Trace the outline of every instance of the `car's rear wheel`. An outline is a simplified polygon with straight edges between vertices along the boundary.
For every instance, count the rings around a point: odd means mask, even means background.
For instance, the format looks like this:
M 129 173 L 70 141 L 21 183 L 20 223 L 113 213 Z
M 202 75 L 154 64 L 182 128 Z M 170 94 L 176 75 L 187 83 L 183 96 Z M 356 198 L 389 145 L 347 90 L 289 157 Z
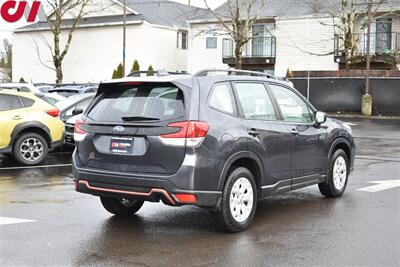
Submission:
M 14 144 L 13 149 L 13 154 L 15 159 L 19 162 L 25 165 L 36 165 L 40 163 L 47 157 L 48 151 L 48 146 L 47 142 L 44 137 L 36 133 L 25 133 L 19 137 Z
M 246 168 L 242 167 L 238 167 L 231 172 L 228 177 L 225 186 L 223 190 L 221 210 L 217 215 L 224 228 L 230 232 L 239 232 L 248 228 L 255 214 L 257 203 L 257 192 L 253 174 Z
M 324 196 L 329 197 L 336 198 L 342 196 L 346 188 L 348 179 L 349 171 L 347 154 L 341 149 L 337 149 L 334 153 L 331 158 L 330 164 L 330 168 L 328 174 L 327 181 L 319 184 L 319 190 Z
M 136 212 L 140 210 L 140 209 L 144 203 L 144 201 L 121 198 L 118 198 L 100 197 L 103 207 L 109 212 L 113 214 L 123 216 L 127 216 L 135 214 Z

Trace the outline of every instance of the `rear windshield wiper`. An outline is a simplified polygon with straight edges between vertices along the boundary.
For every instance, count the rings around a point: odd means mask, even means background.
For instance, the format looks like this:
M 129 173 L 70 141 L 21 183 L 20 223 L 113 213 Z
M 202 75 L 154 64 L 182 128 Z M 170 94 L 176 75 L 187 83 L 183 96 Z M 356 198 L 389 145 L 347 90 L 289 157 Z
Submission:
M 130 117 L 123 117 L 121 118 L 122 120 L 127 122 L 132 121 L 158 121 L 161 119 L 152 117 L 136 116 L 132 116 Z

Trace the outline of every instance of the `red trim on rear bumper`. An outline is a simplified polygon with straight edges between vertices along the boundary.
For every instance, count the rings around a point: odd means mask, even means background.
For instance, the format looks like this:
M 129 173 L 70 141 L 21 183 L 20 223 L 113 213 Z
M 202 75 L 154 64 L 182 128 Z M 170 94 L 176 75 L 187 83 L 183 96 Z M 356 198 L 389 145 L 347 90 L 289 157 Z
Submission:
M 85 185 L 88 189 L 96 191 L 100 191 L 107 192 L 124 194 L 138 196 L 143 196 L 148 197 L 152 195 L 154 193 L 162 193 L 168 200 L 171 204 L 176 205 L 174 200 L 166 190 L 157 188 L 153 188 L 147 193 L 141 192 L 137 192 L 121 190 L 112 189 L 96 187 L 92 186 L 85 180 L 79 180 L 77 184 L 81 184 Z

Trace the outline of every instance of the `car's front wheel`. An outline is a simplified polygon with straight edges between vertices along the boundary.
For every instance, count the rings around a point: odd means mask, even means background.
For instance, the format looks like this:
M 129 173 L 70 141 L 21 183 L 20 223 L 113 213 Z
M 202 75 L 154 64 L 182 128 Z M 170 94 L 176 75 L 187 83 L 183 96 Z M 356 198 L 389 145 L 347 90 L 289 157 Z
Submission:
M 248 228 L 255 214 L 257 203 L 257 195 L 256 186 L 253 174 L 246 168 L 242 167 L 238 167 L 231 172 L 228 177 L 225 186 L 223 190 L 221 210 L 217 215 L 225 229 L 230 232 L 239 232 Z
M 47 142 L 44 137 L 36 133 L 26 133 L 18 137 L 13 147 L 13 155 L 16 160 L 21 163 L 25 165 L 36 165 L 40 163 L 47 157 L 48 151 L 48 146 Z
M 122 198 L 118 198 L 100 197 L 101 202 L 104 208 L 109 212 L 113 214 L 123 216 L 127 216 L 135 214 L 141 208 L 144 203 L 144 201 L 135 200 Z
M 346 188 L 348 179 L 349 171 L 349 167 L 347 154 L 341 149 L 337 149 L 334 153 L 331 158 L 330 167 L 327 178 L 327 181 L 319 184 L 319 190 L 324 196 L 329 197 L 336 198 L 342 196 Z

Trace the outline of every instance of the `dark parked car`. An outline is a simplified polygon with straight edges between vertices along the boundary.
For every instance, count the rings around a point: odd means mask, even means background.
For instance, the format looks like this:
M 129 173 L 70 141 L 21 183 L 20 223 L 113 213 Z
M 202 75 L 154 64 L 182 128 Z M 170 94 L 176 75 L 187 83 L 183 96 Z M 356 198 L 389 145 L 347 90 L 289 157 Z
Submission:
M 66 98 L 63 100 L 56 103 L 55 105 L 60 111 L 60 118 L 64 123 L 70 118 L 83 112 L 89 104 L 95 95 L 94 93 L 90 93 L 88 94 L 80 94 L 76 95 Z
M 191 204 L 209 209 L 217 216 L 228 231 L 237 232 L 246 229 L 252 220 L 256 209 L 258 199 L 317 184 L 321 193 L 327 197 L 340 197 L 345 191 L 349 174 L 353 170 L 355 147 L 350 127 L 335 119 L 327 118 L 325 113 L 317 111 L 305 98 L 287 83 L 258 73 L 259 77 L 250 76 L 257 73 L 229 70 L 229 75 L 210 76 L 207 70 L 193 76 L 133 77 L 101 84 L 95 99 L 75 125 L 75 137 L 76 147 L 73 157 L 73 171 L 77 191 L 99 196 L 105 209 L 115 215 L 131 215 L 138 211 L 145 201 L 162 201 L 166 204 L 176 206 Z
M 66 97 L 68 97 L 78 94 L 80 94 L 95 93 L 97 90 L 98 86 L 94 85 L 86 86 L 78 86 L 69 85 L 65 86 L 62 86 L 53 88 L 48 90 L 49 93 L 57 93 Z

